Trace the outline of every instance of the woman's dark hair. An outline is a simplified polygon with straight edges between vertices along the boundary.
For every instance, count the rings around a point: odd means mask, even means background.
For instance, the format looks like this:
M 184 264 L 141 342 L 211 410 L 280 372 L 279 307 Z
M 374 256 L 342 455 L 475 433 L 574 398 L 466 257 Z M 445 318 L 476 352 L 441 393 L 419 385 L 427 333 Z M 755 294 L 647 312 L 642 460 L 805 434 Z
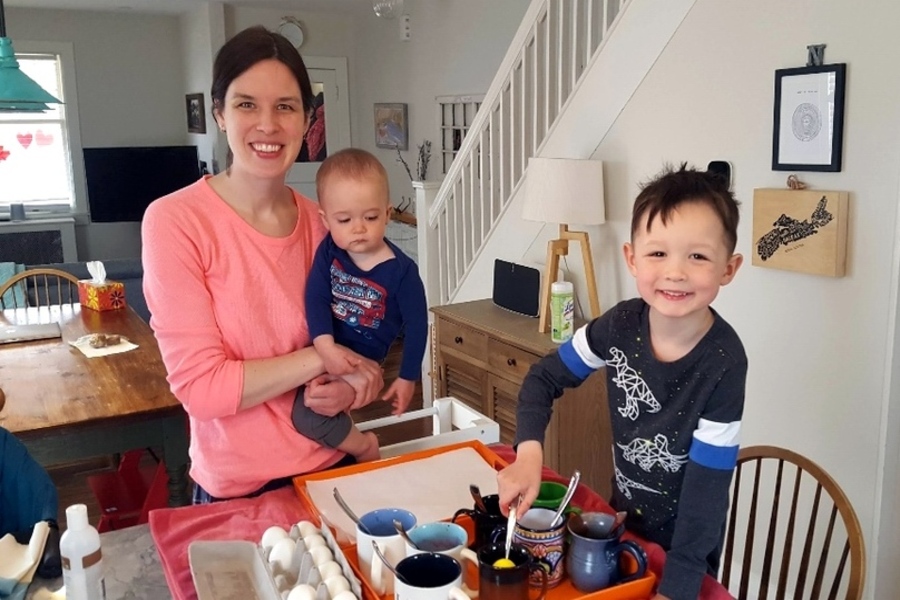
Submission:
M 666 225 L 674 210 L 683 204 L 690 203 L 705 204 L 714 210 L 721 222 L 725 231 L 729 253 L 733 253 L 736 246 L 739 217 L 739 203 L 729 189 L 727 181 L 716 174 L 709 172 L 701 172 L 682 163 L 677 171 L 668 164 L 659 175 L 644 184 L 633 206 L 631 234 L 633 240 L 644 215 L 647 215 L 646 227 L 648 231 L 657 217 Z
M 296 49 L 284 36 L 266 29 L 262 26 L 252 26 L 238 33 L 226 42 L 219 50 L 214 61 L 211 91 L 213 117 L 216 110 L 221 110 L 228 88 L 235 79 L 260 61 L 274 59 L 280 61 L 294 74 L 300 89 L 302 103 L 305 112 L 309 114 L 314 104 L 314 96 L 308 73 L 302 58 Z

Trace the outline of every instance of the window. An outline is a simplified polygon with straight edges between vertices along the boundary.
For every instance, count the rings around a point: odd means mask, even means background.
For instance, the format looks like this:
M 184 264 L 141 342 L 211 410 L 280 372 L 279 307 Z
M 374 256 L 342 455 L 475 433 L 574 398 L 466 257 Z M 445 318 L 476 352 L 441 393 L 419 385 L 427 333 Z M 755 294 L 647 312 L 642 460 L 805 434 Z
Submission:
M 442 171 L 446 174 L 454 158 L 461 147 L 463 139 L 468 131 L 483 100 L 485 95 L 470 95 L 466 96 L 441 96 L 436 98 L 439 105 L 440 117 L 442 165 Z
M 74 62 L 71 44 L 58 43 L 15 42 L 17 60 L 21 70 L 65 104 L 51 106 L 51 110 L 39 114 L 0 112 L 0 148 L 5 159 L 0 161 L 0 211 L 8 213 L 10 203 L 19 202 L 26 204 L 26 213 L 86 213 L 82 155 L 74 79 Z

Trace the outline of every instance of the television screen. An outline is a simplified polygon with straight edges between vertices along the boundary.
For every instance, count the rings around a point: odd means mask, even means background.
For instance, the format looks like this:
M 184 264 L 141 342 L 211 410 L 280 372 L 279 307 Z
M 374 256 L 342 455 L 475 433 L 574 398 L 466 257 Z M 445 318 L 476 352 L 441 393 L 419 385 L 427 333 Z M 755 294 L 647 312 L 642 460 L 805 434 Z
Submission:
M 161 147 L 128 147 L 84 148 L 85 175 L 92 222 L 105 222 L 140 221 L 149 203 L 158 198 L 197 181 L 200 175 L 197 146 L 165 146 Z

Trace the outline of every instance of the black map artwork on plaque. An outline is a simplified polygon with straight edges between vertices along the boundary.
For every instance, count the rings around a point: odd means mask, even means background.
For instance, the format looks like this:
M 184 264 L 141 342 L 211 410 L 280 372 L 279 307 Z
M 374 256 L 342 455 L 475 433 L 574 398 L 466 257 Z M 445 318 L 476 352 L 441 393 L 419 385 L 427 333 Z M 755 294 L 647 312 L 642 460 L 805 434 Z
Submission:
M 823 227 L 833 220 L 834 215 L 826 209 L 827 197 L 823 195 L 809 219 L 799 221 L 783 213 L 773 224 L 774 228 L 761 237 L 757 243 L 757 252 L 761 260 L 765 261 L 772 256 L 783 246 L 802 240 L 815 234 Z

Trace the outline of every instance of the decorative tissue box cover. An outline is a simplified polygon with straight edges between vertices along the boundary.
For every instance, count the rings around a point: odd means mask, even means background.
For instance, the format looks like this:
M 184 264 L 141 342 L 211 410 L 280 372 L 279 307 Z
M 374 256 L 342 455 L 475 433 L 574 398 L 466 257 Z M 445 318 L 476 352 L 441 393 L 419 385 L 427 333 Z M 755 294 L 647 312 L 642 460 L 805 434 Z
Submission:
M 126 306 L 124 284 L 120 282 L 108 280 L 102 284 L 97 284 L 90 280 L 78 280 L 78 286 L 79 300 L 82 306 L 99 311 L 121 309 Z

